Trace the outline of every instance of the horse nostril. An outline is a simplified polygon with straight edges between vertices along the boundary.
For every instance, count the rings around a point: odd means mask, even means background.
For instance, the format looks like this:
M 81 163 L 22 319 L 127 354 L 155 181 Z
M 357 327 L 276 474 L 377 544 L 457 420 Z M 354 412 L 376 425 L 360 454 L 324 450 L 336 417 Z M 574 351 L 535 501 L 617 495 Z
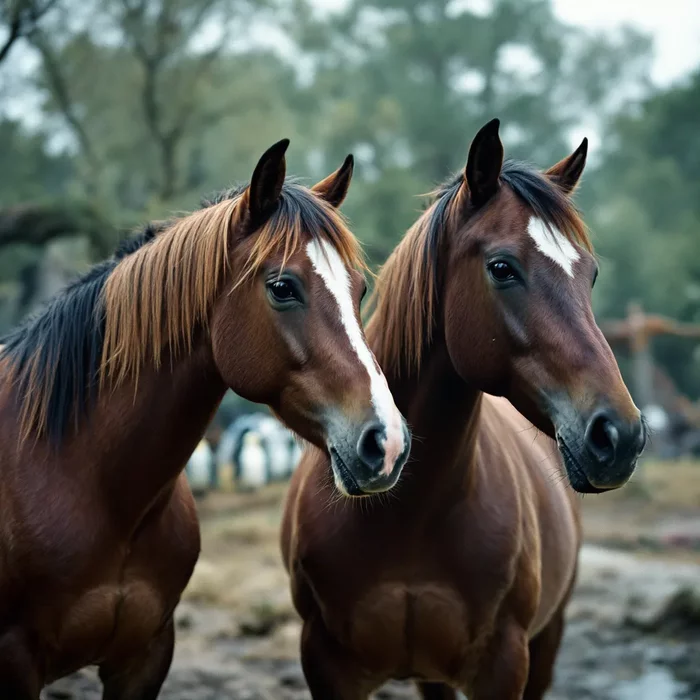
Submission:
M 586 434 L 586 441 L 589 448 L 594 455 L 602 462 L 609 464 L 614 461 L 620 437 L 619 431 L 611 419 L 604 413 L 598 413 L 590 422 Z
M 645 421 L 640 421 L 639 436 L 638 440 L 640 453 L 644 450 L 648 442 L 649 438 L 649 430 L 648 426 Z
M 365 427 L 362 432 L 357 445 L 357 451 L 361 461 L 369 467 L 375 470 L 382 468 L 384 462 L 385 454 L 384 444 L 385 438 L 385 432 L 383 427 L 379 424 L 374 423 Z

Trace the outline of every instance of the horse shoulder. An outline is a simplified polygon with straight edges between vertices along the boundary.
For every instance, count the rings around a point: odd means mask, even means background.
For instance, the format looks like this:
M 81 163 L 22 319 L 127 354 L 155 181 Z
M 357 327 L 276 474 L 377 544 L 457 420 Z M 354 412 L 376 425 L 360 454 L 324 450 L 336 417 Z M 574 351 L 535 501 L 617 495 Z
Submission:
M 288 573 L 291 573 L 292 539 L 295 528 L 296 512 L 296 506 L 300 485 L 301 477 L 301 469 L 297 469 L 291 476 L 283 507 L 283 512 L 280 533 L 280 545 L 283 563 Z M 304 461 L 302 457 L 302 464 L 298 465 L 301 467 Z
M 314 514 L 318 493 L 313 484 L 323 479 L 323 470 L 330 468 L 324 455 L 316 449 L 306 448 L 296 470 L 292 474 L 284 505 L 280 537 L 280 541 L 283 563 L 290 578 L 291 595 L 294 606 L 303 619 L 310 617 L 317 605 L 312 588 L 304 571 L 304 564 L 314 547 L 313 525 L 316 520 Z
M 521 535 L 521 553 L 518 560 L 517 577 L 528 582 L 537 598 L 537 608 L 530 628 L 535 632 L 541 628 L 560 604 L 570 588 L 575 574 L 578 551 L 580 544 L 580 519 L 577 502 L 563 472 L 555 442 L 537 430 L 504 399 L 488 399 L 487 419 L 499 441 L 500 449 L 509 452 L 510 473 L 519 495 Z
M 170 617 L 190 579 L 200 552 L 200 532 L 195 504 L 186 476 L 182 473 L 171 488 L 163 494 L 161 503 L 157 503 L 141 525 L 129 546 L 129 552 L 124 562 L 120 593 L 120 602 L 113 636 L 107 656 L 118 656 L 147 643 Z

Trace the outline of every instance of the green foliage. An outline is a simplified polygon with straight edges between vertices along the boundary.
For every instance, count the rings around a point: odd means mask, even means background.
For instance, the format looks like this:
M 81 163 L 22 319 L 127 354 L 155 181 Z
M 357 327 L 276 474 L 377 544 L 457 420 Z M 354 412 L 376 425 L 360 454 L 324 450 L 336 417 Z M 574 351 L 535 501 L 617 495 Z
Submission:
M 29 201 L 61 196 L 67 192 L 67 183 L 74 175 L 74 168 L 72 160 L 67 154 L 53 155 L 48 152 L 46 139 L 42 133 L 29 133 L 15 120 L 5 119 L 0 122 L 0 153 L 2 154 L 3 166 L 0 170 L 0 205 L 4 207 Z
M 602 259 L 600 282 L 595 298 L 598 313 L 604 317 L 619 317 L 625 314 L 627 302 L 631 299 L 640 301 L 646 310 L 688 322 L 700 323 L 700 136 L 693 122 L 700 106 L 700 73 L 695 73 L 683 84 L 655 94 L 615 119 L 607 135 L 604 161 L 594 174 L 589 174 L 582 201 L 597 234 L 596 245 Z M 654 356 L 670 374 L 684 393 L 697 397 L 700 393 L 700 355 L 693 340 L 659 336 L 654 342 Z

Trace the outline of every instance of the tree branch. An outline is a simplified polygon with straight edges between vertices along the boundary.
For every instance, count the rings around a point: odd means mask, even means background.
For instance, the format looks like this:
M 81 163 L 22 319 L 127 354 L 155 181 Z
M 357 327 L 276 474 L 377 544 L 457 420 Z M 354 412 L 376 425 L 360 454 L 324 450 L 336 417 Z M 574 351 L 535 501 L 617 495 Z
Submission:
M 193 88 L 220 55 L 226 44 L 226 33 L 224 33 L 218 44 L 209 51 L 200 56 L 193 70 L 191 82 Z M 175 139 L 184 133 L 189 122 L 191 121 L 192 115 L 197 104 L 194 90 L 191 90 L 189 99 L 183 102 L 173 122 L 170 133 Z
M 21 23 L 18 16 L 11 21 L 9 34 L 0 51 L 0 62 L 5 60 L 11 49 L 14 44 L 21 35 Z
M 36 3 L 31 0 L 18 0 L 14 5 L 8 21 L 8 36 L 0 48 L 0 63 L 6 59 L 17 40 L 30 33 L 36 26 L 39 21 L 59 0 L 47 0 L 43 3 Z
M 86 183 L 86 188 L 92 194 L 96 193 L 99 174 L 99 163 L 89 135 L 82 122 L 75 111 L 67 82 L 60 66 L 60 62 L 40 29 L 36 28 L 31 35 L 32 42 L 41 55 L 48 80 L 50 89 L 59 109 L 77 138 L 81 150 L 90 171 Z
M 0 248 L 16 244 L 24 244 L 40 247 L 58 238 L 76 236 L 86 236 L 99 256 L 104 257 L 112 248 L 117 237 L 115 230 L 91 207 L 79 203 L 73 206 L 61 204 L 41 205 L 22 205 L 0 210 Z
M 146 126 L 158 151 L 160 164 L 159 198 L 164 201 L 172 198 L 179 191 L 177 167 L 177 155 L 197 105 L 195 86 L 223 50 L 226 38 L 225 34 L 217 45 L 197 58 L 187 56 L 186 69 L 181 72 L 179 83 L 186 82 L 193 87 L 188 92 L 184 90 L 179 106 L 170 105 L 165 111 L 160 99 L 165 71 L 179 70 L 170 68 L 171 59 L 184 50 L 187 39 L 200 27 L 218 0 L 201 0 L 189 22 L 173 17 L 173 0 L 161 0 L 159 11 L 154 20 L 149 20 L 143 0 L 136 4 L 128 0 L 120 0 L 124 9 L 120 22 L 123 31 L 143 71 L 143 82 L 141 90 L 141 101 Z

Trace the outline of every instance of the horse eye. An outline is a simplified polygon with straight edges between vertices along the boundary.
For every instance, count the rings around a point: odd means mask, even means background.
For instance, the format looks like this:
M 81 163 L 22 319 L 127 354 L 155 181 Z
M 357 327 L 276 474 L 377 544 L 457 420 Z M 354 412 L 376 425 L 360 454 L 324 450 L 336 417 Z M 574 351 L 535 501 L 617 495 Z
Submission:
M 268 283 L 267 288 L 274 301 L 282 304 L 294 301 L 298 301 L 299 297 L 293 284 L 285 280 L 276 280 Z
M 488 269 L 493 279 L 497 282 L 501 283 L 516 279 L 516 274 L 512 266 L 508 263 L 504 261 L 496 261 L 488 264 Z

